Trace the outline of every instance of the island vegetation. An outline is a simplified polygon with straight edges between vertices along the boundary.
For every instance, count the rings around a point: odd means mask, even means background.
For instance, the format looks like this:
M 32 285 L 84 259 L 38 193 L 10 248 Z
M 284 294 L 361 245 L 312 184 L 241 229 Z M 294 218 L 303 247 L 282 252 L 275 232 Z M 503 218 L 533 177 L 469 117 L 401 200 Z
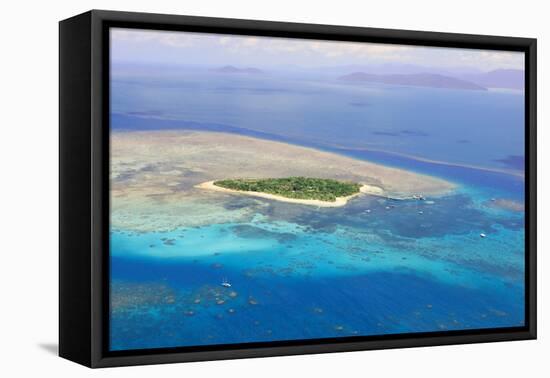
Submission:
M 315 200 L 334 202 L 339 197 L 347 197 L 359 193 L 362 185 L 351 182 L 344 182 L 332 179 L 313 178 L 303 177 L 289 177 L 287 178 L 247 179 L 231 179 L 215 181 L 213 185 L 228 189 L 247 192 L 261 192 L 294 199 Z

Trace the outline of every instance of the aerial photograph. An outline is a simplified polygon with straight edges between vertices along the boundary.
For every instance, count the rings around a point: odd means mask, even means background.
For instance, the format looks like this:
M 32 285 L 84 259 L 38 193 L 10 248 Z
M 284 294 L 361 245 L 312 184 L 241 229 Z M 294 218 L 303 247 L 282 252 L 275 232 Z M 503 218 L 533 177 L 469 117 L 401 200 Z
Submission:
M 525 125 L 524 54 L 519 52 L 154 30 L 110 28 L 110 201 L 109 350 L 117 351 L 289 341 L 496 329 L 525 325 Z

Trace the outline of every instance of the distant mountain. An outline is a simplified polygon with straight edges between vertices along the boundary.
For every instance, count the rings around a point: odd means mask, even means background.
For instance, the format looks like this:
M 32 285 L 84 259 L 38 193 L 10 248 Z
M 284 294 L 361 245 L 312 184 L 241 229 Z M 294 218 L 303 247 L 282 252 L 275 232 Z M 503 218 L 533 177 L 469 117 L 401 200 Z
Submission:
M 343 75 L 352 72 L 365 72 L 382 75 L 407 74 L 416 74 L 427 73 L 436 74 L 458 78 L 462 78 L 463 75 L 477 74 L 484 73 L 484 71 L 474 68 L 457 66 L 441 67 L 433 66 L 402 63 L 392 62 L 394 63 L 372 64 L 358 64 L 320 67 L 319 69 L 323 71 L 330 72 L 334 74 Z
M 368 82 L 401 85 L 425 87 L 457 89 L 476 90 L 487 90 L 486 88 L 468 81 L 447 76 L 436 74 L 423 73 L 415 74 L 399 74 L 383 75 L 371 74 L 360 72 L 356 72 L 341 77 L 338 79 L 349 82 Z
M 256 74 L 263 73 L 263 71 L 259 69 L 251 67 L 241 68 L 229 65 L 228 65 L 221 67 L 213 70 L 213 71 L 221 73 L 239 73 Z
M 491 71 L 485 73 L 465 75 L 461 75 L 461 78 L 489 88 L 523 89 L 524 89 L 524 71 L 516 69 L 499 69 Z

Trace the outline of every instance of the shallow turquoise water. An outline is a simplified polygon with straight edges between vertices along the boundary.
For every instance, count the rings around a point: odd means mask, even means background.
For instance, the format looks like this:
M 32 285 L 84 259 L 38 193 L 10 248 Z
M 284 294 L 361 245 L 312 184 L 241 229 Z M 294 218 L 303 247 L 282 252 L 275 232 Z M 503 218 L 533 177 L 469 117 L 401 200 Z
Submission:
M 520 326 L 524 324 L 524 214 L 485 206 L 494 197 L 524 202 L 524 181 L 521 177 L 471 168 L 421 161 L 397 155 L 405 154 L 452 163 L 521 170 L 521 166 L 506 165 L 502 161 L 521 161 L 523 154 L 523 98 L 522 94 L 376 86 L 366 88 L 345 86 L 330 82 L 283 80 L 279 77 L 254 79 L 182 73 L 177 77 L 116 77 L 112 84 L 112 130 L 192 129 L 231 132 L 314 147 L 357 158 L 445 178 L 458 184 L 458 190 L 450 196 L 419 201 L 394 201 L 366 196 L 357 197 L 344 207 L 320 209 L 271 201 L 267 207 L 254 207 L 258 214 L 248 221 L 146 233 L 115 229 L 111 233 L 111 305 L 110 349 L 115 350 L 254 342 Z M 238 198 L 225 203 L 228 213 L 253 204 L 257 200 Z M 232 288 L 220 285 L 227 279 Z
M 393 201 L 365 196 L 357 198 L 344 208 L 324 209 L 309 208 L 299 213 L 290 212 L 287 204 L 275 202 L 249 222 L 217 224 L 162 233 L 141 233 L 113 231 L 111 239 L 112 290 L 131 290 L 132 285 L 146 285 L 141 290 L 156 290 L 154 284 L 160 283 L 171 290 L 165 302 L 156 299 L 113 312 L 111 327 L 111 346 L 112 350 L 350 336 L 519 326 L 524 322 L 523 214 L 486 208 L 471 197 L 482 192 L 484 188 L 470 189 L 466 187 L 453 195 L 426 201 Z M 232 288 L 224 288 L 221 284 L 225 280 L 231 282 Z M 482 231 L 488 238 L 479 238 Z

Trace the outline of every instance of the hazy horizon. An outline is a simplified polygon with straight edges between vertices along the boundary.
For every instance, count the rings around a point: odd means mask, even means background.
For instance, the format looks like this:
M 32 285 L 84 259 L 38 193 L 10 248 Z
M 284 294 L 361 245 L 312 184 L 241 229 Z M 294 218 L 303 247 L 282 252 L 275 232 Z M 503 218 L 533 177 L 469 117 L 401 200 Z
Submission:
M 502 69 L 524 70 L 524 53 L 520 52 L 500 51 L 370 43 L 298 39 L 290 38 L 245 36 L 205 33 L 199 33 L 113 28 L 111 32 L 111 60 L 117 64 L 160 64 L 166 66 L 221 66 L 232 65 L 240 68 L 251 67 L 263 69 L 280 69 L 292 70 L 313 69 L 325 71 L 348 69 L 368 69 L 379 70 L 385 73 L 414 73 L 424 70 L 428 72 L 462 74 L 479 73 Z

